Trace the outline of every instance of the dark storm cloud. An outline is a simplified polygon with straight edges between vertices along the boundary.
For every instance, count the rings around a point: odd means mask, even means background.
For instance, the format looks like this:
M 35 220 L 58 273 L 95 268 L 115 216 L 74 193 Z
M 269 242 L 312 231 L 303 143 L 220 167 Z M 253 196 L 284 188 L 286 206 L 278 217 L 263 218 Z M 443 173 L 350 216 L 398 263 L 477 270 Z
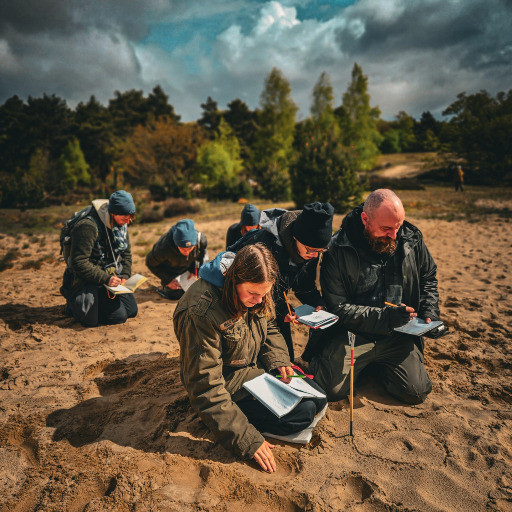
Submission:
M 484 65 L 507 65 L 511 63 L 510 52 L 502 53 L 512 42 L 512 5 L 510 1 L 504 0 L 475 1 L 471 0 L 460 2 L 441 0 L 420 2 L 393 2 L 403 8 L 393 16 L 380 16 L 379 8 L 372 10 L 367 8 L 368 4 L 358 4 L 346 10 L 347 25 L 337 31 L 337 40 L 342 52 L 351 56 L 365 55 L 365 57 L 396 57 L 400 60 L 400 52 L 424 51 L 440 51 L 449 53 L 457 59 L 461 67 L 477 69 Z M 357 33 L 358 27 L 362 35 Z

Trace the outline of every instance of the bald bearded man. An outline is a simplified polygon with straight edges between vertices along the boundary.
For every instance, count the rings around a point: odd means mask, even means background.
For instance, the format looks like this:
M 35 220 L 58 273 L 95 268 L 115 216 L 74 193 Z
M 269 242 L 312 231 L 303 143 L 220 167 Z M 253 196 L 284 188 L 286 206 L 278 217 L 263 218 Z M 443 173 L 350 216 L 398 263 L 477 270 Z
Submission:
M 339 231 L 334 236 L 321 265 L 321 280 L 322 294 L 329 311 L 339 316 L 340 322 L 322 332 L 312 334 L 302 358 L 310 362 L 310 368 L 320 386 L 326 390 L 330 401 L 339 400 L 346 397 L 349 391 L 350 353 L 347 330 L 356 334 L 354 377 L 371 364 L 387 391 L 401 401 L 410 404 L 422 403 L 433 387 L 425 368 L 423 352 L 424 342 L 422 338 L 395 332 L 394 328 L 404 325 L 415 315 L 427 322 L 439 319 L 438 295 L 436 274 L 437 268 L 425 244 L 420 230 L 405 220 L 405 212 L 401 201 L 393 191 L 381 188 L 370 194 L 364 204 L 356 208 L 346 216 Z M 386 302 L 402 306 L 398 307 L 387 306 Z

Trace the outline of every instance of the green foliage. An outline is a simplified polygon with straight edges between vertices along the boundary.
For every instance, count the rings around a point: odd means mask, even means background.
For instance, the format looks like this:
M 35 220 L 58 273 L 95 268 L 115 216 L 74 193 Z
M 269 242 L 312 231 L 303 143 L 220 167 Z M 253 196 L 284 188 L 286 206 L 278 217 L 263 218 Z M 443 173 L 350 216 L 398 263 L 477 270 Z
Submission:
M 512 178 L 512 151 L 510 143 L 510 135 L 512 131 L 512 89 L 507 92 L 499 92 L 494 99 L 486 90 L 468 96 L 464 93 L 459 94 L 456 101 L 449 106 L 442 114 L 452 116 L 444 134 L 449 138 L 451 149 L 467 161 L 465 178 L 475 182 L 494 182 Z
M 356 161 L 353 150 L 343 145 L 339 126 L 334 118 L 328 123 L 325 116 L 317 120 L 308 120 L 300 126 L 295 140 L 298 156 L 291 169 L 293 199 L 298 208 L 307 203 L 317 201 L 328 201 L 340 212 L 345 211 L 359 203 L 361 199 L 362 187 L 355 168 Z
M 55 183 L 56 190 L 61 194 L 65 194 L 75 189 L 79 184 L 84 185 L 90 183 L 89 165 L 87 163 L 81 150 L 79 141 L 73 138 L 67 145 L 57 162 L 56 168 Z
M 272 200 L 287 200 L 290 196 L 290 188 L 289 167 L 293 154 L 293 141 L 295 126 L 295 116 L 298 108 L 292 98 L 290 85 L 280 70 L 274 67 L 267 77 L 260 97 L 261 109 L 258 120 L 259 128 L 257 132 L 254 148 L 254 155 L 256 175 L 261 189 L 261 195 Z
M 380 110 L 376 107 L 370 107 L 370 96 L 368 92 L 368 78 L 364 75 L 360 66 L 355 62 L 352 72 L 352 80 L 342 99 L 342 109 L 337 110 L 340 120 L 344 144 L 355 149 L 359 170 L 369 170 L 373 168 L 377 157 L 380 153 L 379 148 L 382 138 L 377 128 L 377 121 L 380 115 Z
M 398 153 L 402 151 L 401 141 L 400 134 L 399 130 L 395 129 L 391 129 L 386 131 L 384 135 L 383 140 L 380 145 L 380 150 L 385 154 L 394 153 Z
M 206 143 L 198 150 L 197 163 L 197 177 L 209 199 L 219 199 L 236 195 L 238 183 L 243 169 L 240 154 L 240 147 L 237 139 L 227 122 L 221 119 L 219 126 L 219 133 L 215 140 Z
M 334 92 L 331 84 L 329 75 L 323 71 L 313 89 L 313 99 L 311 107 L 311 113 L 314 119 L 320 119 L 324 117 L 331 117 L 334 111 L 333 107 L 334 103 Z
M 198 125 L 202 126 L 206 132 L 207 136 L 211 139 L 213 139 L 217 136 L 219 127 L 221 120 L 221 114 L 218 109 L 218 103 L 209 96 L 207 99 L 206 103 L 201 104 L 201 108 L 203 109 L 202 117 L 197 121 Z
M 236 99 L 228 104 L 228 110 L 224 112 L 223 117 L 225 121 L 229 124 L 238 140 L 240 145 L 240 154 L 243 160 L 245 169 L 250 172 L 253 166 L 253 147 L 255 142 L 255 138 L 258 127 L 257 122 L 257 113 L 250 110 L 244 102 L 239 99 Z

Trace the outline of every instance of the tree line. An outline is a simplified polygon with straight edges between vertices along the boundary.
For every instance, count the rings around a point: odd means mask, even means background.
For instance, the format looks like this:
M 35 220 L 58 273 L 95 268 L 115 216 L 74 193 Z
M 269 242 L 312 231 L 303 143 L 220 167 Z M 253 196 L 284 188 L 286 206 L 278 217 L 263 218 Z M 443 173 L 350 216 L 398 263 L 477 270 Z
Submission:
M 439 121 L 429 112 L 424 112 L 418 121 L 402 110 L 393 121 L 382 121 L 379 108 L 371 105 L 367 77 L 356 62 L 348 87 L 337 107 L 329 75 L 322 72 L 313 89 L 310 116 L 298 122 L 296 118 L 298 108 L 292 98 L 290 84 L 279 69 L 274 68 L 265 79 L 258 109 L 251 110 L 241 99 L 232 100 L 223 111 L 210 96 L 202 105 L 201 117 L 195 122 L 182 123 L 161 87 L 157 86 L 145 97 L 141 90 L 117 91 L 105 107 L 92 96 L 72 109 L 55 94 L 22 101 L 16 94 L 0 106 L 0 207 L 33 207 L 60 201 L 71 194 L 101 191 L 105 194 L 118 187 L 147 187 L 155 199 L 201 195 L 210 199 L 249 197 L 253 194 L 276 201 L 292 199 L 299 205 L 316 200 L 330 201 L 340 212 L 359 202 L 365 182 L 365 172 L 373 168 L 378 154 L 414 151 L 452 152 L 467 162 L 470 177 L 502 180 L 510 174 L 512 166 L 509 137 L 512 120 L 512 90 L 493 97 L 485 91 L 470 95 L 463 93 L 442 113 L 450 119 Z

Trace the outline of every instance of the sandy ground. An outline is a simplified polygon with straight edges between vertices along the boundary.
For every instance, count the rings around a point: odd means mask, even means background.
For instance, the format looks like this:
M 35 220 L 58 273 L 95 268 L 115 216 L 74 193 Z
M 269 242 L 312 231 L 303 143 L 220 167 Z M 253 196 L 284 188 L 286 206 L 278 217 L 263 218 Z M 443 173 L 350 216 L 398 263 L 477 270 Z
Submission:
M 512 511 L 512 349 L 511 253 L 512 223 L 492 215 L 485 223 L 408 219 L 419 226 L 438 265 L 442 315 L 452 332 L 444 338 L 426 342 L 426 363 L 435 387 L 425 404 L 410 407 L 394 401 L 374 380 L 358 383 L 355 405 L 355 437 L 348 436 L 349 418 L 348 401 L 332 403 L 308 447 L 276 442 L 277 473 L 270 475 L 259 470 L 255 463 L 239 461 L 213 442 L 201 421 L 192 413 L 179 379 L 178 346 L 171 323 L 175 304 L 154 293 L 158 280 L 150 276 L 142 258 L 167 225 L 133 226 L 134 270 L 150 278 L 136 293 L 140 315 L 121 326 L 86 329 L 63 315 L 63 298 L 57 293 L 63 266 L 50 256 L 57 254 L 57 235 L 2 237 L 0 256 L 13 247 L 19 255 L 14 267 L 1 273 L 0 318 L 0 512 L 57 511 L 338 511 Z M 222 248 L 225 231 L 235 217 L 197 225 L 208 236 L 213 253 Z M 22 268 L 28 261 L 49 254 L 41 269 Z M 294 331 L 298 354 L 306 339 L 306 330 Z

